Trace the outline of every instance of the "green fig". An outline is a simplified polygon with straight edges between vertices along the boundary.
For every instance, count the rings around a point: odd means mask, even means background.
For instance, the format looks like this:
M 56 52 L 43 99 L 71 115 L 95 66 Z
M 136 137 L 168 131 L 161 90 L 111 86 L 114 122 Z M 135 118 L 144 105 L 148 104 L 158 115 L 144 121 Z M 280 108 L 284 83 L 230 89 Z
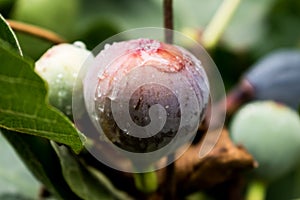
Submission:
M 90 51 L 86 50 L 83 43 L 77 43 L 71 44 L 61 44 L 54 46 L 47 51 L 36 63 L 35 67 L 35 71 L 48 83 L 49 89 L 49 100 L 50 104 L 56 107 L 66 114 L 70 118 L 72 118 L 72 94 L 76 79 L 79 72 L 82 66 L 91 54 Z
M 258 162 L 259 166 L 255 171 L 256 176 L 257 175 L 265 180 L 271 181 L 284 175 L 294 169 L 299 161 L 300 143 L 300 119 L 297 112 L 282 104 L 276 103 L 272 101 L 256 101 L 248 104 L 241 108 L 234 117 L 230 127 L 232 138 L 234 142 L 245 146 Z

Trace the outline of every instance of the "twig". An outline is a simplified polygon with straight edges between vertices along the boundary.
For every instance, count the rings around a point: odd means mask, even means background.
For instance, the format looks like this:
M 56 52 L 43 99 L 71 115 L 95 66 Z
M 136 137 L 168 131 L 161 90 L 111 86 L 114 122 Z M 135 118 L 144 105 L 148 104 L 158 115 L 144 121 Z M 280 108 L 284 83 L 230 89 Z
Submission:
M 165 42 L 171 44 L 173 43 L 173 17 L 173 4 L 172 0 L 164 0 L 163 2 L 164 16 L 164 20 L 165 36 Z M 167 157 L 168 161 L 166 162 L 170 163 L 166 168 L 165 181 L 168 182 L 168 188 L 165 192 L 164 197 L 165 195 L 165 199 L 174 199 L 175 191 L 176 190 L 175 185 L 176 187 L 175 174 L 174 176 L 175 170 L 174 157 L 174 153 L 172 153 Z
M 49 30 L 33 25 L 22 22 L 17 21 L 13 20 L 7 20 L 7 21 L 12 28 L 13 29 L 16 31 L 22 32 L 27 34 L 35 36 L 40 38 L 51 42 L 55 44 L 61 43 L 65 43 L 67 41 L 57 34 Z
M 202 44 L 203 44 L 205 48 L 211 49 L 215 47 L 226 27 L 239 4 L 241 0 L 224 0 L 211 21 L 205 30 L 202 36 Z
M 173 30 L 173 9 L 172 0 L 164 0 L 163 4 L 164 14 L 164 28 L 168 29 L 166 30 L 165 31 L 165 42 L 170 43 L 170 44 L 173 43 L 173 32 L 169 30 Z

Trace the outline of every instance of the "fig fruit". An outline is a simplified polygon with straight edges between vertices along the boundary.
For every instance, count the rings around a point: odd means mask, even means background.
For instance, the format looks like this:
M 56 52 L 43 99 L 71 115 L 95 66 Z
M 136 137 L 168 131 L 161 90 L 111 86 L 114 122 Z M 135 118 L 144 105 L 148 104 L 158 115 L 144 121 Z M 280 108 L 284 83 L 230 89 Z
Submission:
M 76 79 L 80 69 L 86 60 L 91 54 L 90 51 L 86 50 L 84 44 L 80 42 L 77 42 L 73 44 L 61 44 L 54 46 L 41 56 L 41 57 L 35 64 L 35 69 L 36 73 L 40 75 L 48 84 L 49 88 L 49 93 L 48 95 L 50 104 L 54 106 L 66 114 L 70 118 L 72 118 L 72 94 Z
M 244 145 L 258 162 L 259 166 L 255 171 L 257 176 L 266 180 L 272 181 L 284 175 L 294 168 L 299 163 L 300 141 L 300 119 L 296 112 L 285 105 L 276 103 L 272 101 L 256 101 L 246 105 L 239 110 L 234 117 L 230 125 L 230 129 L 232 138 L 235 143 Z
M 265 57 L 253 66 L 245 75 L 245 79 L 248 80 L 255 90 L 254 95 L 254 99 L 261 100 L 271 100 L 280 102 L 285 104 L 295 109 L 297 109 L 300 103 L 300 50 L 281 50 L 273 52 Z
M 90 67 L 89 71 L 86 76 L 84 84 L 85 90 L 85 98 L 87 109 L 94 118 L 94 122 L 101 130 L 107 139 L 120 148 L 126 151 L 136 153 L 149 153 L 161 149 L 173 141 L 174 138 L 178 138 L 171 148 L 175 149 L 192 138 L 195 134 L 200 122 L 203 118 L 208 101 L 209 93 L 209 89 L 207 77 L 201 62 L 197 59 L 188 51 L 181 47 L 164 43 L 151 39 L 137 39 L 128 41 L 117 42 L 111 45 L 106 45 L 104 49 L 96 56 L 94 65 Z M 162 152 L 159 156 L 163 156 Z
M 227 94 L 227 110 L 229 114 L 233 113 L 240 105 L 250 100 L 270 100 L 282 103 L 296 110 L 300 103 L 300 51 L 293 49 L 284 49 L 280 50 L 277 50 L 265 56 L 252 66 L 249 69 L 244 75 L 240 83 L 231 91 Z

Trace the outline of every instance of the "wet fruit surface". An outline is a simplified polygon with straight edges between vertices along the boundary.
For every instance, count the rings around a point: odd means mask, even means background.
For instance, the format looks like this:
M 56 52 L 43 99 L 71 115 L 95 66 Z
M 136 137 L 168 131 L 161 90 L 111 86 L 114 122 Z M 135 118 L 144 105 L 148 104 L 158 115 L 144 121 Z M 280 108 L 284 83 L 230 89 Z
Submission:
M 72 96 L 73 88 L 78 74 L 81 67 L 90 54 L 90 52 L 83 47 L 85 46 L 81 46 L 80 47 L 81 43 L 76 43 L 79 45 L 66 44 L 62 44 L 54 46 L 47 51 L 36 63 L 35 70 L 48 84 L 49 90 L 49 100 L 51 104 L 59 109 L 72 119 Z
M 85 80 L 85 95 L 86 105 L 91 115 L 96 117 L 94 121 L 108 139 L 110 141 L 122 149 L 130 152 L 143 153 L 153 152 L 164 147 L 177 137 L 177 141 L 172 146 L 172 148 L 177 148 L 193 137 L 198 126 L 203 117 L 208 101 L 209 89 L 206 74 L 199 60 L 186 50 L 180 47 L 167 44 L 155 40 L 147 39 L 139 39 L 116 43 L 106 46 L 95 59 L 95 63 L 89 71 Z

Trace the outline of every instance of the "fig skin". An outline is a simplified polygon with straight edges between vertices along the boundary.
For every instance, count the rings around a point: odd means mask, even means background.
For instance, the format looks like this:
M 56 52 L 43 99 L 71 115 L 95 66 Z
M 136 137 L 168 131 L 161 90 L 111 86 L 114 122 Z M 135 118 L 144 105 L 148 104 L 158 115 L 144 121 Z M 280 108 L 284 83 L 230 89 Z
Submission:
M 297 110 L 300 103 L 300 51 L 295 49 L 282 49 L 273 52 L 264 57 L 260 60 L 252 67 L 245 73 L 244 77 L 252 86 L 254 90 L 253 99 L 258 100 L 271 100 L 286 104 L 287 105 L 296 110 Z
M 300 104 L 300 51 L 297 49 L 280 49 L 272 52 L 261 58 L 244 73 L 240 82 L 227 94 L 226 101 L 221 104 L 226 103 L 227 110 L 227 114 L 231 114 L 242 105 L 250 101 L 260 101 L 269 100 L 282 103 L 296 110 L 299 108 Z
M 84 44 L 80 42 L 77 42 L 73 44 L 67 44 L 67 43 L 56 45 L 46 51 L 41 57 L 35 64 L 35 69 L 36 73 L 40 75 L 47 83 L 49 88 L 49 93 L 48 95 L 49 103 L 60 110 L 70 118 L 72 119 L 72 96 L 73 88 L 75 84 L 78 74 L 82 66 L 90 55 L 91 55 L 90 51 L 86 50 Z
M 259 166 L 255 171 L 256 176 L 268 181 L 272 181 L 281 177 L 293 169 L 299 163 L 298 159 L 300 150 L 300 119 L 296 112 L 283 104 L 276 103 L 272 101 L 257 101 L 245 105 L 235 114 L 230 126 L 231 135 L 234 142 L 245 146 L 258 162 Z
M 208 81 L 201 62 L 186 50 L 181 47 L 163 43 L 155 40 L 144 38 L 116 43 L 107 46 L 96 58 L 96 65 L 92 66 L 85 80 L 85 86 L 88 91 L 85 94 L 86 105 L 89 111 L 93 111 L 97 119 L 96 125 L 100 126 L 107 139 L 123 150 L 136 153 L 146 153 L 155 151 L 162 148 L 171 142 L 175 138 L 180 127 L 183 110 L 187 108 L 191 109 L 190 101 L 180 102 L 175 91 L 158 82 L 159 77 L 154 74 L 149 74 L 149 70 L 161 75 L 169 77 L 169 82 L 187 94 L 192 91 L 197 101 L 195 107 L 200 110 L 195 112 L 198 122 L 202 120 L 208 103 L 209 91 Z M 152 124 L 154 118 L 159 119 L 162 115 L 166 115 L 166 120 L 158 133 L 143 137 L 137 137 L 129 134 L 129 130 L 121 129 L 116 122 L 111 106 L 113 102 L 123 101 L 123 96 L 118 96 L 119 92 L 130 96 L 128 105 L 129 115 L 123 117 L 129 117 L 135 125 L 142 127 L 148 126 Z M 153 76 L 151 83 L 142 85 L 129 84 L 130 80 L 123 82 L 120 80 L 126 80 L 134 70 L 138 71 L 136 75 L 137 83 L 146 76 Z M 165 110 L 151 115 L 151 108 L 155 105 L 159 105 Z M 175 149 L 188 141 L 183 137 L 172 147 Z M 189 130 L 189 127 L 183 127 L 187 129 L 186 135 L 190 138 L 190 135 L 194 135 L 195 131 Z M 181 89 L 186 85 L 180 81 L 187 80 L 190 87 Z M 129 93 L 132 89 L 134 91 L 131 95 Z M 99 75 L 95 80 L 95 74 Z M 178 78 L 173 80 L 174 76 Z M 89 103 L 92 100 L 94 104 Z

